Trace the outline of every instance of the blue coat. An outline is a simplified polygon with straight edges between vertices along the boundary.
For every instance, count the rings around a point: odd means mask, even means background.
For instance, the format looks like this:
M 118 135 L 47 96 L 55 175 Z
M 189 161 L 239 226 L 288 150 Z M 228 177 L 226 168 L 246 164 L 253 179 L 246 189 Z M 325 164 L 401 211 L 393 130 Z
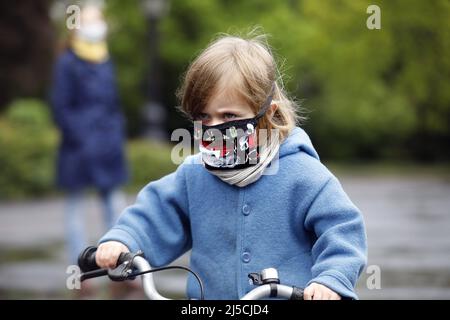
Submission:
M 65 189 L 76 190 L 90 186 L 105 189 L 113 188 L 127 181 L 127 171 L 124 154 L 125 135 L 124 130 L 124 118 L 120 110 L 114 72 L 111 61 L 96 64 L 80 59 L 69 49 L 60 56 L 54 68 L 53 84 L 51 94 L 51 102 L 54 118 L 62 133 L 61 141 L 58 155 L 57 174 L 58 185 Z
M 278 173 L 274 175 L 263 175 L 258 181 L 243 188 L 228 185 L 199 165 L 199 155 L 190 157 L 173 173 L 147 185 L 139 193 L 135 204 L 125 209 L 115 226 L 99 242 L 115 240 L 125 244 L 131 251 L 142 250 L 153 266 L 166 265 L 186 251 L 192 248 L 190 265 L 204 281 L 206 299 L 238 299 L 255 287 L 249 284 L 247 274 L 271 267 L 277 268 L 282 283 L 304 287 L 313 282 L 322 283 L 344 297 L 357 298 L 353 288 L 366 262 L 366 235 L 362 215 L 343 190 L 337 179 L 320 161 L 306 133 L 301 128 L 295 128 L 281 146 Z M 199 290 L 194 278 L 190 277 L 188 281 L 188 295 L 192 298 L 199 298 Z

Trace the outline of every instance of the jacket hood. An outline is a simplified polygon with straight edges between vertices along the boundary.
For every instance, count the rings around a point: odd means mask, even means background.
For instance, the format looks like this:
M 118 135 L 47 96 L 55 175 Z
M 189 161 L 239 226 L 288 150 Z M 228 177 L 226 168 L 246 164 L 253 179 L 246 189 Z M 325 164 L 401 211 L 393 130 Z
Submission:
M 291 132 L 287 138 L 283 141 L 280 147 L 280 158 L 294 153 L 300 152 L 304 152 L 313 157 L 319 160 L 319 156 L 312 144 L 311 140 L 305 131 L 299 127 L 295 127 Z

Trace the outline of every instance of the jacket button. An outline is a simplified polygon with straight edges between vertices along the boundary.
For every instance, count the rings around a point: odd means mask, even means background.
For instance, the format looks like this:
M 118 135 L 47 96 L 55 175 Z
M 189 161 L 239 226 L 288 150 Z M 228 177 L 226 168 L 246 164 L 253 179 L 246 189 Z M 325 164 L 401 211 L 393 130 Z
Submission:
M 242 210 L 243 214 L 247 216 L 248 214 L 249 216 L 251 209 L 250 211 L 250 206 L 246 204 L 242 207 Z
M 251 257 L 250 253 L 245 251 L 246 252 L 243 252 L 242 256 L 242 260 L 245 264 L 246 263 L 250 262 L 251 258 Z

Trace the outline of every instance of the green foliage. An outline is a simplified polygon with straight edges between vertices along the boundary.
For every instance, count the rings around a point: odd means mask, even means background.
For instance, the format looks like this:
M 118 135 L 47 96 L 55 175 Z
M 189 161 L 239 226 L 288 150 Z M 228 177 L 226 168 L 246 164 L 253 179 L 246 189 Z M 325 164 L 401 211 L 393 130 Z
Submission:
M 371 31 L 365 28 L 361 14 L 370 2 L 358 2 L 342 1 L 334 6 L 316 2 L 304 2 L 304 10 L 307 14 L 305 23 L 314 22 L 319 33 L 302 41 L 311 45 L 311 52 L 302 58 L 308 78 L 314 79 L 315 87 L 319 87 L 319 93 L 311 96 L 305 90 L 304 95 L 309 99 L 308 106 L 314 111 L 308 126 L 326 156 L 348 158 L 356 156 L 370 158 L 387 156 L 395 149 L 394 156 L 404 155 L 407 148 L 413 148 L 405 155 L 418 157 L 425 152 L 430 159 L 445 155 L 441 147 L 429 148 L 430 143 L 439 137 L 431 133 L 447 125 L 445 136 L 449 137 L 448 119 L 450 115 L 449 96 L 443 99 L 438 96 L 448 92 L 448 82 L 442 76 L 443 59 L 448 61 L 449 52 L 446 22 L 449 12 L 448 2 L 440 1 L 430 3 L 381 1 L 377 3 L 382 9 L 382 29 Z M 438 113 L 442 124 L 428 122 L 427 118 L 435 118 Z M 427 135 L 429 141 L 418 141 Z M 430 76 L 439 77 L 437 84 Z
M 38 100 L 29 100 L 24 99 L 17 100 L 11 104 L 6 113 L 0 120 L 0 166 L 1 170 L 0 179 L 0 199 L 17 198 L 28 196 L 38 196 L 49 192 L 53 189 L 54 171 L 55 147 L 57 140 L 57 131 L 52 127 L 49 112 L 47 106 Z
M 129 143 L 127 149 L 128 158 L 131 165 L 131 172 L 132 180 L 127 187 L 127 190 L 133 192 L 137 192 L 150 182 L 158 179 L 172 172 L 176 169 L 176 165 L 172 162 L 170 157 L 171 153 L 171 149 L 170 145 L 164 144 L 143 140 L 134 140 Z

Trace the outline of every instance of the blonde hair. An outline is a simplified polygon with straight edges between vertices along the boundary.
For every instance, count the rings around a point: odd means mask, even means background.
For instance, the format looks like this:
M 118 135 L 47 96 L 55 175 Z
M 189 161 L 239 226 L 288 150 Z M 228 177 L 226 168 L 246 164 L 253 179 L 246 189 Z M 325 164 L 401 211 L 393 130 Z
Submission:
M 192 119 L 202 112 L 213 95 L 218 94 L 226 90 L 228 94 L 236 95 L 244 100 L 251 108 L 257 114 L 270 92 L 273 84 L 274 88 L 273 103 L 278 106 L 272 117 L 268 112 L 259 120 L 258 128 L 278 129 L 280 133 L 280 141 L 287 137 L 301 117 L 297 113 L 297 105 L 293 99 L 289 99 L 283 87 L 282 78 L 279 73 L 275 60 L 267 43 L 265 35 L 259 35 L 246 39 L 237 36 L 223 35 L 211 43 L 190 65 L 184 77 L 184 81 L 177 94 L 181 103 L 180 110 Z

